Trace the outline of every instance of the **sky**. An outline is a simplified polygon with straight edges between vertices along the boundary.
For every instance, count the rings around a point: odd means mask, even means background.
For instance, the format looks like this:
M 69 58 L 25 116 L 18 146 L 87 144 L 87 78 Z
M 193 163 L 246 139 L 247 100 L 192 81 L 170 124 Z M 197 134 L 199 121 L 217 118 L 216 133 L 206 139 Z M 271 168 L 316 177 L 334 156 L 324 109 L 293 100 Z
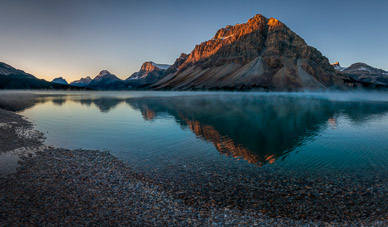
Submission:
M 256 14 L 261 14 L 269 18 L 273 17 L 281 21 L 299 35 L 310 45 L 318 49 L 332 62 L 339 61 L 342 66 L 348 66 L 356 62 L 364 62 L 378 68 L 388 70 L 388 1 L 382 0 L 357 1 L 337 0 L 292 0 L 246 0 L 232 1 L 226 0 L 218 1 L 206 0 L 186 1 L 182 0 L 146 1 L 114 0 L 110 1 L 90 0 L 0 0 L 0 61 L 44 79 L 49 80 L 61 76 L 69 82 L 87 76 L 95 77 L 103 68 L 125 80 L 134 72 L 139 70 L 142 63 L 146 61 L 153 61 L 159 63 L 172 64 L 182 52 L 189 53 L 198 44 L 212 38 L 218 29 L 226 26 L 244 23 Z

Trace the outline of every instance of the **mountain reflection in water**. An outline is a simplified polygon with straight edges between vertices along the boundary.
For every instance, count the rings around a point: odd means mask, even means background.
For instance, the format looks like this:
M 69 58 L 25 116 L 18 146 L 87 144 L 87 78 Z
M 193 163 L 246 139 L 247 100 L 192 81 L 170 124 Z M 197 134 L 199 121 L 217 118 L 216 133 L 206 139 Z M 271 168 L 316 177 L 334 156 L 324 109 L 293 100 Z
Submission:
M 126 100 L 133 108 L 138 109 L 142 112 L 145 120 L 152 120 L 148 116 L 156 116 L 166 113 L 174 117 L 179 124 L 191 130 L 197 137 L 211 142 L 220 153 L 239 159 L 241 158 L 251 163 L 262 165 L 266 163 L 273 163 L 276 159 L 285 158 L 288 153 L 312 136 L 321 128 L 326 126 L 327 120 L 335 115 L 334 109 L 328 103 L 324 103 L 320 100 L 313 100 L 283 97 L 259 97 L 252 99 L 252 97 L 230 97 L 226 98 L 220 97 L 192 97 L 188 98 L 164 98 L 130 99 Z
M 200 139 L 210 142 L 222 154 L 238 159 L 244 159 L 250 163 L 260 165 L 273 163 L 279 159 L 285 159 L 289 153 L 308 141 L 313 139 L 321 131 L 328 127 L 335 129 L 338 115 L 345 115 L 355 124 L 362 124 L 372 117 L 375 118 L 383 115 L 388 112 L 388 104 L 375 102 L 337 102 L 324 99 L 275 95 L 271 96 L 233 95 L 200 95 L 161 97 L 136 97 L 132 98 L 109 96 L 104 97 L 79 95 L 54 95 L 28 95 L 14 96 L 0 99 L 0 108 L 21 111 L 39 104 L 49 102 L 61 106 L 68 102 L 76 103 L 86 106 L 96 105 L 102 113 L 108 113 L 120 104 L 127 103 L 131 108 L 140 111 L 145 121 L 152 121 L 159 118 L 163 118 L 167 115 L 174 118 L 177 123 L 184 129 L 189 129 Z

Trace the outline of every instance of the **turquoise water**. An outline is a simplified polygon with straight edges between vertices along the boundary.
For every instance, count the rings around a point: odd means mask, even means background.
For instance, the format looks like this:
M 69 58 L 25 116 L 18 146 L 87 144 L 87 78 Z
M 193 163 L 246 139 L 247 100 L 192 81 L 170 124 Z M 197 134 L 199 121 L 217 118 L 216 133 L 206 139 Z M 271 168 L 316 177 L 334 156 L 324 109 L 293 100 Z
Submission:
M 296 168 L 309 171 L 328 169 L 342 171 L 351 170 L 386 171 L 388 167 L 388 94 L 384 93 L 246 93 L 200 92 L 35 92 L 33 96 L 19 99 L 18 111 L 34 123 L 37 129 L 45 133 L 47 144 L 72 149 L 78 148 L 108 150 L 117 157 L 129 163 L 138 170 L 162 173 L 188 167 L 203 171 L 216 165 L 225 168 L 248 168 L 252 171 L 258 168 L 276 166 L 287 168 Z

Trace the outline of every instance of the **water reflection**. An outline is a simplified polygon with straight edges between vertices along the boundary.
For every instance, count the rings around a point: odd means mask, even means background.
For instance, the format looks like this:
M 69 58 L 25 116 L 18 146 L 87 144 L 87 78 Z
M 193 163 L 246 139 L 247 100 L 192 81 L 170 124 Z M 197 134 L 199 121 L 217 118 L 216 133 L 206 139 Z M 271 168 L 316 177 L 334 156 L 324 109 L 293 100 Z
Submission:
M 345 114 L 356 123 L 363 123 L 371 117 L 375 118 L 382 115 L 388 111 L 388 107 L 386 104 L 366 102 L 362 103 L 348 102 L 335 102 L 319 99 L 309 99 L 279 96 L 269 97 L 235 97 L 195 97 L 183 98 L 179 97 L 167 99 L 163 98 L 131 99 L 126 100 L 132 107 L 141 111 L 144 116 L 156 116 L 167 113 L 175 118 L 178 123 L 189 129 L 199 137 L 212 143 L 220 153 L 236 158 L 242 158 L 251 163 L 262 165 L 268 163 L 273 163 L 280 158 L 285 159 L 288 153 L 315 136 L 320 131 L 328 126 L 335 127 L 336 123 L 336 117 L 340 114 Z M 144 117 L 148 121 L 150 117 Z
M 74 95 L 68 95 L 36 94 L 13 94 L 11 95 L 3 95 L 0 99 L 0 108 L 13 111 L 22 111 L 34 107 L 35 105 L 50 102 L 57 106 L 62 106 L 68 101 L 79 103 L 82 105 L 90 107 L 92 104 L 98 107 L 101 112 L 107 113 L 116 107 L 120 103 L 126 100 L 122 98 L 110 97 L 93 97 Z
M 276 97 L 230 97 L 226 98 L 220 97 L 200 97 L 180 98 L 166 98 L 130 99 L 126 100 L 132 107 L 141 111 L 145 120 L 149 120 L 149 116 L 158 116 L 166 113 L 174 117 L 181 126 L 190 130 L 199 138 L 211 142 L 220 153 L 232 157 L 260 165 L 267 163 L 272 163 L 279 158 L 285 158 L 290 151 L 316 134 L 322 127 L 326 127 L 327 120 L 335 115 L 334 109 L 318 100 L 305 100 L 298 98 Z
M 17 96 L 0 99 L 0 108 L 20 111 L 42 103 L 51 102 L 55 105 L 63 105 L 68 102 L 72 102 L 89 107 L 94 105 L 103 113 L 108 113 L 116 108 L 120 103 L 126 103 L 132 108 L 141 112 L 143 119 L 151 122 L 158 118 L 173 117 L 182 128 L 189 130 L 202 140 L 210 142 L 220 153 L 238 159 L 243 159 L 251 163 L 259 165 L 274 163 L 277 159 L 285 159 L 289 153 L 299 146 L 316 137 L 320 132 L 328 127 L 335 129 L 337 125 L 337 117 L 345 115 L 355 124 L 362 124 L 382 116 L 388 112 L 388 105 L 383 102 L 337 102 L 316 98 L 308 98 L 288 96 L 263 96 L 241 95 L 204 95 L 177 97 L 153 97 L 133 98 L 108 96 L 96 97 L 84 95 L 34 95 L 32 96 Z

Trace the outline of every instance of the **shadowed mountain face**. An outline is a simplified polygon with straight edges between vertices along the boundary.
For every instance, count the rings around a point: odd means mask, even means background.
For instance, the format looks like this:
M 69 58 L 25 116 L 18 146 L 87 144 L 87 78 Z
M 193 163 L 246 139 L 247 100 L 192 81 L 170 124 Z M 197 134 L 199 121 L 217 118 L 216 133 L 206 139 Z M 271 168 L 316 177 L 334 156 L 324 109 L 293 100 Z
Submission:
M 388 72 L 381 69 L 378 69 L 364 63 L 355 63 L 348 67 L 342 67 L 339 62 L 336 62 L 331 64 L 333 68 L 337 71 L 338 75 L 342 78 L 345 84 L 349 87 L 356 87 L 371 88 L 388 89 Z
M 80 87 L 84 87 L 88 85 L 92 80 L 89 76 L 88 77 L 82 78 L 78 80 L 71 82 L 70 84 L 74 86 Z
M 131 86 L 135 88 L 144 87 L 152 84 L 160 80 L 164 76 L 166 71 L 170 66 L 171 65 L 162 64 L 158 64 L 151 61 L 149 62 L 145 62 L 141 67 L 140 71 L 134 73 L 128 78 L 126 80 Z
M 74 87 L 63 84 L 51 83 L 47 81 L 41 79 L 37 79 L 36 77 L 21 70 L 16 69 L 10 65 L 0 62 L 0 89 L 70 89 Z
M 51 81 L 52 83 L 63 84 L 68 85 L 68 83 L 64 78 L 60 77 L 59 77 L 57 78 L 56 78 Z
M 380 84 L 388 86 L 388 72 L 380 69 L 375 68 L 364 63 L 356 63 L 351 65 L 351 66 L 347 68 L 342 70 L 342 72 L 354 79 L 359 81 L 377 84 Z
M 126 89 L 124 81 L 123 81 L 113 74 L 106 70 L 102 70 L 94 79 L 90 81 L 90 82 L 86 87 L 91 89 L 102 90 L 119 90 Z
M 154 86 L 161 89 L 168 88 L 181 90 L 188 89 L 233 89 L 260 88 L 280 90 L 312 88 L 343 87 L 342 80 L 330 65 L 327 58 L 314 48 L 307 45 L 304 40 L 275 18 L 268 19 L 261 15 L 256 15 L 246 23 L 233 26 L 228 26 L 217 31 L 216 35 L 212 39 L 197 45 L 184 62 L 179 66 L 178 70 L 167 75 Z

